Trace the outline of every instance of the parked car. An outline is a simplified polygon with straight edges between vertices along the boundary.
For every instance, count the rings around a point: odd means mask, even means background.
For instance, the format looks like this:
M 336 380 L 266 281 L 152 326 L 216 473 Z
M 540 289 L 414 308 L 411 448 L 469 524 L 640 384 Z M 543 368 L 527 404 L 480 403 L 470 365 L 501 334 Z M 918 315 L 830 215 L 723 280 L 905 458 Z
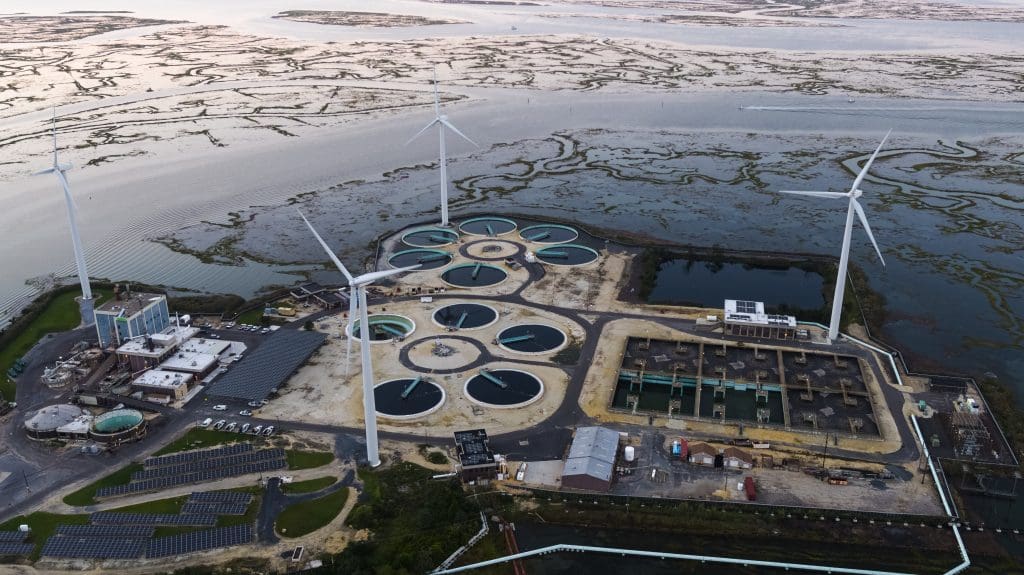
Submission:
M 222 419 L 223 420 L 219 420 L 213 425 L 213 429 L 218 430 L 222 429 L 225 425 L 226 421 Z
M 250 410 L 246 409 L 245 410 L 241 410 L 239 413 L 240 416 L 252 416 L 253 414 L 254 413 Z
M 241 426 L 239 433 L 248 433 L 249 429 L 250 429 L 251 425 L 250 423 L 246 423 Z
M 271 425 L 266 427 L 263 431 L 263 435 L 267 437 L 273 435 L 275 429 L 273 425 Z
M 255 435 L 260 435 L 263 429 L 262 425 L 257 425 L 254 429 L 253 427 L 252 433 Z
M 226 411 L 227 409 L 227 405 L 223 404 L 217 404 L 212 407 L 213 410 L 218 411 Z
M 200 424 L 201 427 L 208 427 L 213 423 L 213 419 L 211 418 L 205 418 Z
M 263 404 L 262 402 L 255 400 L 248 402 L 248 406 L 250 407 L 257 408 L 261 407 Z
M 231 422 L 226 426 L 224 430 L 228 432 L 234 432 L 237 427 L 237 423 L 233 422 Z

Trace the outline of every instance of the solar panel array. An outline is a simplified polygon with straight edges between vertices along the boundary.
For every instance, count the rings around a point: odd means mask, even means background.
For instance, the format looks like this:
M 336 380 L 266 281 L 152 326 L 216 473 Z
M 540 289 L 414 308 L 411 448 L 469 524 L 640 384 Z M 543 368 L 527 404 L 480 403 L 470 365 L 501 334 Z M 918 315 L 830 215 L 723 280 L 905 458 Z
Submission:
M 133 473 L 131 481 L 127 484 L 100 488 L 96 492 L 97 497 L 107 497 L 160 490 L 178 486 L 247 474 L 275 471 L 286 467 L 285 453 L 283 449 L 277 448 L 254 451 L 251 443 L 244 443 L 211 450 L 185 452 L 146 460 L 146 469 Z
M 57 535 L 77 537 L 127 538 L 142 538 L 147 539 L 153 536 L 156 527 L 149 525 L 128 524 L 124 525 L 110 524 L 95 524 L 91 525 L 59 525 L 56 530 Z
M 738 300 L 736 302 L 736 312 L 743 313 L 756 314 L 757 310 L 756 302 L 752 301 Z
M 148 542 L 144 539 L 115 539 L 86 537 L 82 538 L 55 535 L 48 538 L 42 549 L 41 556 L 65 558 L 114 559 L 131 559 L 140 557 Z
M 0 556 L 25 555 L 29 555 L 34 551 L 35 545 L 31 543 L 24 543 L 7 541 L 5 542 L 0 542 Z
M 326 334 L 315 331 L 281 329 L 268 336 L 260 346 L 248 353 L 217 382 L 207 391 L 209 395 L 249 400 L 261 400 L 266 398 L 272 390 L 280 388 L 287 380 L 326 340 Z
M 203 514 L 226 515 L 244 515 L 248 507 L 248 503 L 216 503 L 194 502 L 186 502 L 181 509 L 181 514 Z
M 218 490 L 220 491 L 195 492 L 191 493 L 187 502 L 204 503 L 243 503 L 248 504 L 253 500 L 253 494 L 246 492 Z
M 164 466 L 174 465 L 239 454 L 253 451 L 253 445 L 248 442 L 237 443 L 231 444 L 226 446 L 213 449 L 186 451 L 163 456 L 147 458 L 144 462 L 144 468 L 149 469 Z
M 24 541 L 28 537 L 29 533 L 20 531 L 0 531 L 0 542 L 14 542 L 19 543 Z
M 146 554 L 150 558 L 155 558 L 180 555 L 205 550 L 246 544 L 251 543 L 254 537 L 254 532 L 252 524 L 244 524 L 232 526 L 191 532 L 172 536 L 155 538 L 149 541 Z
M 216 515 L 202 514 L 181 515 L 175 514 L 155 514 L 112 512 L 98 512 L 91 515 L 90 520 L 93 524 L 102 525 L 135 525 L 158 526 L 212 526 L 216 524 L 217 519 Z
M 153 469 L 146 469 L 132 473 L 131 481 L 139 481 L 161 477 L 178 475 L 197 472 L 213 468 L 230 467 L 259 462 L 271 459 L 280 459 L 285 457 L 284 449 L 274 448 L 220 457 L 213 459 L 206 459 L 161 467 Z
M 105 497 L 165 489 L 177 486 L 214 480 L 252 473 L 259 473 L 273 471 L 285 468 L 286 461 L 282 458 L 235 466 L 210 469 L 179 475 L 160 477 L 139 481 L 134 481 L 128 484 L 99 488 L 95 494 L 100 497 Z

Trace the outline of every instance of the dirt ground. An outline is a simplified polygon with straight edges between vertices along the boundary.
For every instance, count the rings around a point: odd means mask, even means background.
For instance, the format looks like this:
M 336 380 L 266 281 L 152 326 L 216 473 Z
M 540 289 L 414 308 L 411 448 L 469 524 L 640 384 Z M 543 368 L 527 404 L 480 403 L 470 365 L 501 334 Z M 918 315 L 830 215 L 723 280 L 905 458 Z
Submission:
M 433 340 L 450 334 L 431 320 L 432 313 L 439 307 L 464 301 L 445 298 L 431 303 L 415 301 L 369 307 L 371 313 L 383 312 L 404 315 L 416 322 L 416 330 L 402 343 L 371 343 L 375 382 L 417 376 L 398 362 L 399 351 L 406 345 L 428 337 L 428 342 L 414 346 L 411 360 L 424 362 L 422 373 L 445 390 L 447 397 L 444 405 L 436 412 L 419 419 L 397 421 L 379 415 L 378 424 L 381 429 L 443 436 L 462 428 L 485 425 L 490 433 L 499 433 L 523 428 L 546 418 L 563 400 L 568 377 L 565 371 L 555 366 L 522 365 L 516 359 L 547 360 L 553 353 L 542 356 L 518 354 L 501 349 L 492 343 L 500 331 L 512 325 L 525 322 L 540 322 L 559 328 L 572 338 L 583 339 L 583 327 L 561 316 L 522 306 L 500 303 L 491 303 L 499 312 L 499 320 L 490 326 L 476 330 L 461 330 L 459 336 L 472 336 L 499 360 L 483 366 L 488 369 L 509 368 L 527 371 L 541 378 L 544 384 L 544 395 L 535 403 L 519 409 L 479 408 L 466 397 L 463 388 L 466 380 L 475 375 L 479 368 L 431 376 L 432 369 L 451 370 L 475 360 L 480 355 L 475 347 L 460 345 L 457 353 L 447 358 L 420 359 L 431 348 Z M 292 378 L 279 397 L 262 409 L 259 416 L 356 426 L 363 424 L 362 390 L 358 356 L 359 340 L 352 341 L 352 362 L 347 377 L 344 370 L 347 339 L 341 336 L 344 319 L 336 317 L 320 323 L 316 328 L 331 336 L 315 357 Z

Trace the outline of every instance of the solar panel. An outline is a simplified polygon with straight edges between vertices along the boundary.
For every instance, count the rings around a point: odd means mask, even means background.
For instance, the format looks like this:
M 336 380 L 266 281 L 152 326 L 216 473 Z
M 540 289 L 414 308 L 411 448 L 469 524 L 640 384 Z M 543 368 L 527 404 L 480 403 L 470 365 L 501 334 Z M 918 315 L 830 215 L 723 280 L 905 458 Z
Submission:
M 140 525 L 92 524 L 94 525 L 57 525 L 56 534 L 65 536 L 80 537 L 123 538 L 142 538 L 147 539 L 153 536 L 155 530 L 154 526 Z
M 108 539 L 84 538 L 61 536 L 51 536 L 44 544 L 41 555 L 50 557 L 71 558 L 118 559 L 128 559 L 140 557 L 146 545 L 146 541 L 141 539 Z
M 148 469 L 157 467 L 184 463 L 219 457 L 223 457 L 253 451 L 253 445 L 249 442 L 240 442 L 213 449 L 195 450 L 176 453 L 164 456 L 154 457 L 147 458 L 144 462 L 144 467 Z
M 272 389 L 280 388 L 287 380 L 326 340 L 326 334 L 315 331 L 281 329 L 268 336 L 260 346 L 247 354 L 207 391 L 208 395 L 251 400 L 261 400 L 266 398 Z
M 29 534 L 28 532 L 14 531 L 0 531 L 0 542 L 14 542 L 18 543 L 23 542 L 27 538 Z
M 253 500 L 253 495 L 247 492 L 231 491 L 224 491 L 193 492 L 189 497 L 188 502 L 205 503 L 249 503 Z
M 172 514 L 152 514 L 117 512 L 97 512 L 90 515 L 90 521 L 97 525 L 135 525 L 158 526 L 212 526 L 216 524 L 217 517 L 213 515 L 197 514 L 184 515 Z
M 757 311 L 757 305 L 755 301 L 736 300 L 736 308 L 737 312 L 755 314 Z
M 219 462 L 225 460 L 221 458 L 196 463 L 189 469 L 194 471 L 181 470 L 176 475 L 160 475 L 143 479 L 134 480 L 126 485 L 117 485 L 96 489 L 96 496 L 105 497 L 165 489 L 172 487 L 255 473 L 262 473 L 285 469 L 287 465 L 285 449 L 276 448 L 272 449 L 263 449 L 244 456 L 245 462 L 237 462 L 231 459 L 232 465 L 219 468 Z
M 284 449 L 274 448 L 220 457 L 213 459 L 203 459 L 195 461 L 134 472 L 131 477 L 134 482 L 158 477 L 184 474 L 222 467 L 229 467 L 271 459 L 285 458 Z
M 151 539 L 147 547 L 146 557 L 154 558 L 174 556 L 211 549 L 247 544 L 253 542 L 254 532 L 252 524 L 245 524 L 191 532 L 183 534 Z
M 9 542 L 0 542 L 0 556 L 23 555 L 29 555 L 35 550 L 35 545 L 31 543 Z
M 244 515 L 248 507 L 248 503 L 223 503 L 221 502 L 215 503 L 186 502 L 181 509 L 181 514 L 192 514 L 196 513 L 201 514 L 228 515 Z

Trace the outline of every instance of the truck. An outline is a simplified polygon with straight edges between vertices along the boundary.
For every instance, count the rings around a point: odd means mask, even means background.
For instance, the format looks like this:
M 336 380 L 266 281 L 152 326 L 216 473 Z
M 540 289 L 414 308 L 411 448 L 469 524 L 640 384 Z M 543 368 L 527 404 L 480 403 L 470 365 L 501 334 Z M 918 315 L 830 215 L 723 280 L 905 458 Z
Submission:
M 748 501 L 756 501 L 756 487 L 753 479 L 751 476 L 747 476 L 744 480 L 744 489 Z

